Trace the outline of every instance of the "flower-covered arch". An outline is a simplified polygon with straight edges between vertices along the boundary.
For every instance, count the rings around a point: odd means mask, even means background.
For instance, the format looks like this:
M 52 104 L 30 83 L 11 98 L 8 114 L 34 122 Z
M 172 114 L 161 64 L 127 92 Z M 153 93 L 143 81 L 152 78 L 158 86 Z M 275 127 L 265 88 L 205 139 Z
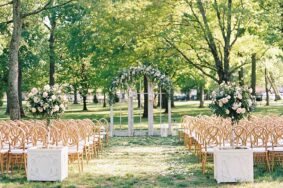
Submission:
M 118 75 L 119 76 L 115 77 L 111 83 L 109 90 L 109 100 L 110 104 L 114 104 L 114 95 L 116 92 L 117 88 L 121 88 L 126 89 L 131 86 L 132 86 L 136 79 L 140 78 L 141 76 L 145 76 L 151 81 L 158 84 L 158 85 L 164 89 L 165 89 L 169 94 L 172 87 L 172 85 L 170 79 L 163 73 L 157 69 L 150 66 L 140 65 L 142 66 L 132 67 L 126 70 L 121 71 Z
M 122 88 L 123 89 L 128 90 L 128 135 L 133 137 L 134 133 L 133 124 L 134 124 L 133 103 L 133 93 L 132 89 L 134 85 L 135 81 L 141 77 L 146 76 L 148 80 L 148 87 L 147 85 L 148 91 L 147 93 L 148 97 L 148 135 L 152 136 L 154 133 L 154 128 L 153 123 L 154 125 L 153 112 L 154 94 L 153 87 L 154 89 L 153 83 L 157 84 L 159 87 L 164 89 L 170 95 L 171 87 L 172 89 L 172 84 L 169 78 L 163 73 L 157 69 L 150 66 L 140 65 L 142 66 L 132 67 L 126 70 L 121 71 L 116 78 L 113 79 L 109 88 L 109 92 L 110 114 L 110 135 L 114 136 L 113 135 L 114 127 L 114 119 L 113 106 L 114 102 L 115 94 L 118 88 Z M 169 132 L 171 129 L 171 106 L 170 97 L 168 99 L 168 124 Z

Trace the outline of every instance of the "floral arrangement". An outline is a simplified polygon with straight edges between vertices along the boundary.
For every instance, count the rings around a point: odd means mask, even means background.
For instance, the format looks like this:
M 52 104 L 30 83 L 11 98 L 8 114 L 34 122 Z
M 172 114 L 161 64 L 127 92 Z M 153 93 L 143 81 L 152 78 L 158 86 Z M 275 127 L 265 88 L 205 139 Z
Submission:
M 62 92 L 62 87 L 56 84 L 52 86 L 47 85 L 42 89 L 33 88 L 31 91 L 28 95 L 28 100 L 27 98 L 28 104 L 28 108 L 31 113 L 35 116 L 40 116 L 44 118 L 56 118 L 63 114 L 67 106 L 68 99 L 67 98 Z
M 113 96 L 117 87 L 120 86 L 125 89 L 127 86 L 132 84 L 136 78 L 137 77 L 144 76 L 144 75 L 148 77 L 151 81 L 158 83 L 158 85 L 169 91 L 171 90 L 172 86 L 170 79 L 164 74 L 159 71 L 159 70 L 149 66 L 142 65 L 137 67 L 132 67 L 119 73 L 119 74 L 112 82 L 109 90 L 110 96 L 110 103 L 113 102 Z
M 222 83 L 217 90 L 213 91 L 212 94 L 212 103 L 208 106 L 212 109 L 213 113 L 224 118 L 231 118 L 232 122 L 237 122 L 244 118 L 248 116 L 253 109 L 254 107 L 254 97 L 250 94 L 252 93 L 252 89 L 250 88 L 237 86 L 234 84 L 227 83 L 229 84 Z

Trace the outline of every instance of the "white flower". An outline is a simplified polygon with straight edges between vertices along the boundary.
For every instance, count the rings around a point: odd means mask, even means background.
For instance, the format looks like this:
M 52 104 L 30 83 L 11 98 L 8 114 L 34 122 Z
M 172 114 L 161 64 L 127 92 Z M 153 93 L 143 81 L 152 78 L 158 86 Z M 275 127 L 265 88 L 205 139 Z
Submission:
M 41 112 L 43 112 L 43 108 L 39 107 L 38 106 L 38 111 Z
M 37 94 L 38 92 L 37 88 L 32 88 L 31 92 L 34 94 Z
M 59 111 L 60 107 L 57 105 L 55 105 L 54 108 L 54 112 L 55 112 Z
M 222 97 L 221 102 L 224 104 L 228 103 L 229 100 L 227 98 L 223 98 Z
M 242 114 L 246 113 L 246 109 L 244 108 L 242 108 Z
M 223 107 L 223 105 L 222 101 L 219 101 L 219 106 L 222 107 Z
M 57 97 L 54 95 L 52 95 L 51 98 L 52 100 L 56 100 Z
M 233 103 L 232 108 L 233 110 L 237 110 L 239 106 L 238 105 L 237 103 Z
M 249 92 L 252 93 L 253 91 L 253 89 L 251 88 L 249 88 Z
M 55 89 L 59 89 L 59 85 L 57 84 L 56 84 L 52 87 Z
M 252 100 L 250 99 L 248 99 L 248 105 L 251 106 L 252 106 Z
M 37 103 L 41 100 L 37 97 L 33 97 L 35 98 L 33 99 L 35 103 Z
M 242 113 L 242 108 L 239 108 L 235 111 L 239 114 Z
M 31 98 L 34 94 L 31 92 L 28 94 L 28 98 Z
M 65 105 L 64 104 L 60 104 L 60 108 L 64 111 L 65 109 Z
M 43 92 L 43 96 L 44 98 L 48 97 L 48 93 L 47 92 Z
M 37 111 L 36 108 L 32 108 L 31 110 L 33 114 L 34 113 Z
M 239 93 L 237 96 L 238 99 L 241 100 L 242 100 L 242 95 Z
M 231 97 L 229 94 L 226 98 L 227 98 L 228 100 L 232 98 Z
M 231 113 L 230 112 L 227 108 L 225 111 L 225 112 L 227 115 Z
M 46 102 L 43 106 L 43 109 L 47 109 L 49 106 L 48 102 L 47 104 Z
M 44 88 L 45 91 L 50 91 L 50 85 L 45 85 Z
M 66 95 L 64 95 L 63 98 L 63 102 L 68 102 L 68 99 Z

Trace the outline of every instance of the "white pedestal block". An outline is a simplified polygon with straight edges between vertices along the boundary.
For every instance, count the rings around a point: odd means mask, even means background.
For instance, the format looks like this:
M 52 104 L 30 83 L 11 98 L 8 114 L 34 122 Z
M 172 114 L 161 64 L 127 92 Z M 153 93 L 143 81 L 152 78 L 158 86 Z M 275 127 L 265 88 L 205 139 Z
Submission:
M 216 148 L 214 150 L 214 178 L 216 179 L 217 183 L 226 182 L 253 182 L 254 178 L 253 163 L 253 151 L 250 149 L 238 149 L 226 148 L 222 149 Z
M 28 149 L 27 154 L 27 177 L 28 181 L 61 181 L 65 179 L 68 175 L 68 148 L 66 147 L 52 147 L 50 148 L 32 148 Z
M 166 124 L 162 124 L 160 130 L 161 137 L 167 137 L 168 135 L 168 130 L 169 126 Z

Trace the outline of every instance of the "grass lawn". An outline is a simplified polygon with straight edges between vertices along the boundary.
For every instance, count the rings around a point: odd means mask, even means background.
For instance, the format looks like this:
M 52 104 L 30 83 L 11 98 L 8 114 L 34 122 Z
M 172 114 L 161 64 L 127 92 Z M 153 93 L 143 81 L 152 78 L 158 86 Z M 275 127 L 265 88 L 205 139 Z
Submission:
M 96 119 L 104 118 L 109 119 L 109 107 L 103 108 L 101 104 L 88 104 L 88 111 L 82 111 L 82 104 L 70 104 L 67 111 L 65 113 L 62 118 L 65 119 L 81 119 L 85 118 Z M 205 115 L 211 115 L 211 111 L 208 107 L 209 101 L 205 102 L 206 108 L 198 108 L 198 101 L 189 101 L 187 102 L 175 102 L 175 108 L 172 108 L 172 122 L 180 122 L 182 116 L 187 115 L 195 116 L 200 114 Z M 272 101 L 270 106 L 265 106 L 263 102 L 257 104 L 257 107 L 253 114 L 256 115 L 279 115 L 283 114 L 283 101 L 278 101 L 276 102 Z M 115 129 L 127 129 L 127 104 L 123 103 L 121 104 L 115 104 L 114 109 L 114 123 Z M 140 113 L 142 116 L 142 110 L 135 108 L 134 113 L 135 117 L 134 124 L 135 129 L 147 129 L 147 119 L 143 118 L 140 118 Z M 154 116 L 155 124 L 156 128 L 159 128 L 160 120 L 160 115 L 162 118 L 162 123 L 167 122 L 167 115 L 158 109 L 154 109 Z M 0 119 L 8 119 L 8 116 L 4 114 L 5 110 L 5 105 L 0 108 Z M 28 114 L 29 118 L 33 118 Z M 137 104 L 134 105 L 137 106 Z
M 161 138 L 159 137 L 134 137 L 128 138 L 116 137 L 111 139 L 109 144 L 99 158 L 91 161 L 85 168 L 83 174 L 78 174 L 75 164 L 70 166 L 69 177 L 61 183 L 57 182 L 53 183 L 27 182 L 21 172 L 12 176 L 5 176 L 0 178 L 0 187 L 217 187 L 275 187 L 283 187 L 283 167 L 272 173 L 266 173 L 263 167 L 255 167 L 255 183 L 229 184 L 217 184 L 213 177 L 212 163 L 208 165 L 208 172 L 204 176 L 201 171 L 201 166 L 196 157 L 189 153 L 176 137 Z
M 64 182 L 46 183 L 27 182 L 22 170 L 12 176 L 8 175 L 0 176 L 0 187 L 220 187 L 283 187 L 283 168 L 280 168 L 276 171 L 272 173 L 267 173 L 263 167 L 255 167 L 255 184 L 222 184 L 218 185 L 213 178 L 212 164 L 208 164 L 208 172 L 205 176 L 201 172 L 201 166 L 196 157 L 189 153 L 175 137 L 164 138 L 156 137 L 138 137 L 126 138 L 116 137 L 111 139 L 109 146 L 107 146 L 99 159 L 95 159 L 85 166 L 84 172 L 79 175 L 75 165 L 71 165 L 69 169 L 69 177 Z M 95 105 L 91 104 L 88 105 L 89 111 L 85 112 L 81 111 L 82 105 L 70 105 L 69 108 L 62 118 L 67 119 L 74 119 L 89 118 L 94 119 L 105 118 L 109 118 L 109 108 L 102 108 L 100 103 Z M 172 118 L 178 123 L 183 115 L 190 115 L 194 116 L 199 114 L 210 115 L 211 113 L 208 108 L 198 108 L 198 102 L 176 102 L 176 107 L 172 109 Z M 256 115 L 280 115 L 283 111 L 283 102 L 280 101 L 272 103 L 269 107 L 259 104 L 254 113 Z M 127 105 L 121 104 L 115 106 L 115 129 L 127 129 Z M 135 109 L 135 127 L 137 129 L 143 129 L 147 128 L 147 122 L 144 118 L 140 124 L 139 109 Z M 155 109 L 155 119 L 156 127 L 158 127 L 160 114 L 158 109 Z M 8 119 L 8 116 L 4 115 L 4 107 L 0 107 L 0 120 Z M 164 119 L 163 122 L 166 122 L 166 114 L 161 114 Z M 122 114 L 121 125 L 119 116 L 120 112 Z

